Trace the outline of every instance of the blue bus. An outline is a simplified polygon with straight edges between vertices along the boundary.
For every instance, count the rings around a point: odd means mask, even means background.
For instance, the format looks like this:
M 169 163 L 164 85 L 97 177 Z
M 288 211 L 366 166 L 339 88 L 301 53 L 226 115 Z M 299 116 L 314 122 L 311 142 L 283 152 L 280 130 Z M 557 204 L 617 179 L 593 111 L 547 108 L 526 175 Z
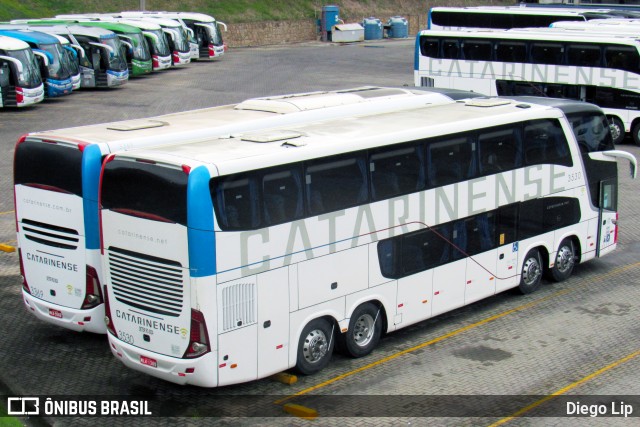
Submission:
M 39 60 L 40 66 L 40 72 L 45 83 L 45 97 L 56 97 L 72 93 L 72 75 L 70 59 L 64 52 L 63 48 L 59 40 L 55 37 L 51 35 L 36 31 L 21 29 L 0 29 L 0 35 L 11 37 L 22 41 L 28 44 L 38 58 L 43 58 Z

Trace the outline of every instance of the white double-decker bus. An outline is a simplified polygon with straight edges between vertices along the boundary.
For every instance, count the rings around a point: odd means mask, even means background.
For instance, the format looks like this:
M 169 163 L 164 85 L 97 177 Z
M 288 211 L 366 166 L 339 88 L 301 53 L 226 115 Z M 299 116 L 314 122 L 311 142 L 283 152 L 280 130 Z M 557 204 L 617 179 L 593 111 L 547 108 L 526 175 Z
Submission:
M 453 90 L 431 90 L 364 87 L 339 91 L 307 93 L 251 99 L 235 105 L 229 105 L 142 119 L 27 134 L 20 138 L 15 148 L 14 171 L 15 205 L 20 264 L 23 281 L 23 298 L 28 310 L 38 318 L 73 330 L 106 333 L 102 289 L 102 271 L 99 252 L 98 185 L 102 161 L 107 154 L 139 148 L 200 139 L 298 122 L 409 108 L 436 103 L 452 102 L 456 99 L 474 95 Z
M 631 132 L 635 144 L 640 144 L 640 40 L 633 36 L 597 33 L 586 33 L 547 29 L 492 30 L 474 31 L 422 31 L 416 39 L 414 76 L 416 86 L 454 88 L 501 96 L 530 95 L 575 99 L 594 103 L 604 110 L 615 130 L 614 144 L 622 142 L 626 132 Z
M 559 108 L 518 100 L 480 98 L 406 111 L 330 120 L 247 133 L 231 137 L 112 155 L 104 161 L 100 193 L 106 312 L 112 353 L 128 367 L 175 383 L 214 387 L 254 380 L 294 367 L 305 375 L 317 372 L 328 364 L 335 346 L 354 358 L 366 355 L 375 348 L 382 335 L 514 287 L 527 294 L 538 289 L 544 272 L 557 281 L 569 278 L 576 264 L 613 252 L 617 241 L 617 157 L 628 158 L 635 170 L 636 159 L 625 152 L 596 150 L 612 146 L 601 110 L 589 103 L 557 102 Z M 582 153 L 572 129 L 585 138 L 589 148 Z

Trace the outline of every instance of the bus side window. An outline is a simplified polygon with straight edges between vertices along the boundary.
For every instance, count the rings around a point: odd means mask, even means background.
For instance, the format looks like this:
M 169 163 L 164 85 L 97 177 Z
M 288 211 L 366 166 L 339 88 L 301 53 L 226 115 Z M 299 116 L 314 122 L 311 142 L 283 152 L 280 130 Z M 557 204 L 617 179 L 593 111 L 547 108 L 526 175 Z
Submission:
M 559 65 L 563 63 L 564 49 L 561 43 L 543 43 L 535 42 L 531 44 L 530 53 L 532 63 L 541 64 L 552 64 Z
M 342 156 L 325 159 L 321 159 L 308 162 L 305 174 L 305 179 L 307 191 L 307 204 L 310 214 L 317 215 L 327 212 L 339 210 L 365 203 L 368 199 L 368 188 L 366 168 L 366 163 L 364 155 L 356 156 Z
M 495 236 L 496 238 L 496 246 L 501 246 L 516 241 L 517 231 L 518 209 L 519 204 L 516 203 L 504 206 L 498 209 L 496 220 Z
M 543 199 L 543 228 L 548 231 L 552 230 L 556 230 L 560 228 L 578 223 L 580 220 L 581 215 L 580 211 L 579 200 L 575 198 L 563 197 L 550 197 Z
M 442 42 L 442 53 L 441 58 L 446 59 L 459 59 L 460 52 L 459 51 L 459 41 L 455 39 L 444 39 Z
M 518 231 L 517 240 L 523 240 L 536 235 L 540 234 L 544 231 L 542 227 L 543 209 L 543 200 L 539 198 L 538 199 L 534 199 L 523 202 L 519 210 L 518 225 Z
M 532 165 L 549 163 L 567 166 L 572 166 L 572 161 L 567 140 L 558 121 L 551 119 L 544 119 L 529 122 L 525 125 L 524 142 L 526 165 Z
M 599 67 L 601 64 L 601 50 L 599 46 L 587 45 L 568 45 L 567 50 L 567 59 L 568 65 L 574 66 L 578 66 Z
M 291 169 L 280 171 L 276 171 L 265 174 L 262 180 L 262 198 L 264 202 L 264 217 L 267 225 L 273 225 L 298 219 L 303 216 L 302 178 L 300 168 L 296 167 Z
M 480 165 L 480 175 L 491 174 L 514 169 L 521 166 L 521 134 L 519 126 L 514 128 L 503 128 L 480 133 L 478 138 Z
M 217 216 L 220 227 L 224 230 L 242 230 L 253 229 L 259 226 L 261 221 L 260 212 L 258 208 L 258 190 L 254 178 L 246 174 L 241 175 L 225 177 L 218 180 L 215 186 L 215 199 L 217 210 Z
M 378 150 L 372 153 L 370 157 L 369 164 L 371 187 L 372 200 L 382 200 L 404 194 L 408 194 L 420 190 L 424 187 L 424 157 L 422 151 L 415 146 L 394 150 Z
M 526 44 L 522 42 L 499 41 L 495 46 L 495 50 L 496 60 L 502 62 L 526 62 Z
M 637 73 L 640 66 L 640 56 L 635 48 L 631 47 L 617 46 L 610 46 L 605 49 L 605 59 L 606 67 L 611 68 L 635 72 Z
M 492 61 L 492 46 L 491 41 L 487 40 L 483 40 L 467 39 L 462 43 L 462 47 L 463 55 L 465 60 L 473 60 Z
M 405 276 L 430 269 L 449 262 L 450 258 L 451 224 L 444 226 L 440 226 L 401 236 L 402 239 L 401 252 L 402 276 Z
M 496 227 L 495 220 L 496 215 L 492 212 L 480 214 L 466 220 L 466 229 L 467 247 L 466 251 L 469 256 L 472 256 L 495 248 L 495 231 Z
M 428 57 L 435 58 L 439 58 L 439 39 L 435 38 L 428 38 L 423 36 L 421 46 L 422 55 Z
M 449 139 L 433 142 L 428 145 L 428 167 L 429 187 L 435 187 L 442 186 L 461 181 L 471 177 L 475 175 L 474 146 L 469 136 Z

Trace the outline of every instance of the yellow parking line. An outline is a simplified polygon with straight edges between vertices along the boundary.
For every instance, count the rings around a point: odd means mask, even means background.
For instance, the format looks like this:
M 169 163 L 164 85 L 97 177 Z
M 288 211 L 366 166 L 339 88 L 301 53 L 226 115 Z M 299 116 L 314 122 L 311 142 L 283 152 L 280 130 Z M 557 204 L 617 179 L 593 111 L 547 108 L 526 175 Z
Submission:
M 14 214 L 16 212 L 13 210 L 10 211 L 0 212 L 0 215 L 10 214 Z
M 535 402 L 521 409 L 513 414 L 498 421 L 488 426 L 489 427 L 496 427 L 506 423 L 514 419 L 539 406 L 557 396 L 561 395 L 578 386 L 600 375 L 605 372 L 618 366 L 640 355 L 640 349 L 588 375 L 577 381 L 570 384 Z
M 617 268 L 609 272 L 594 277 L 591 281 L 562 290 L 542 298 L 495 315 L 477 322 L 458 329 L 413 347 L 401 351 L 356 369 L 337 376 L 326 381 L 302 390 L 296 393 L 278 400 L 273 404 L 281 404 L 296 397 L 307 394 L 336 382 L 390 361 L 404 355 L 433 344 L 501 318 L 513 313 L 526 309 L 553 298 L 563 295 L 589 283 L 596 281 L 601 281 L 608 277 L 616 275 L 630 269 L 640 266 L 640 261 L 636 263 Z

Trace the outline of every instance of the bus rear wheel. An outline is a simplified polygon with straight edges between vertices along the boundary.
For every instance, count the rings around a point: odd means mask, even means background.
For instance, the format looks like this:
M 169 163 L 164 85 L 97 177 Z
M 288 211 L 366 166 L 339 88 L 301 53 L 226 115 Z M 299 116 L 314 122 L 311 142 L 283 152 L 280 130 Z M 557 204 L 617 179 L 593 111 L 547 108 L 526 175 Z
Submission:
M 306 375 L 310 375 L 318 372 L 328 365 L 333 351 L 334 344 L 333 333 L 333 329 L 329 321 L 322 318 L 312 320 L 306 325 L 301 334 L 298 346 L 296 370 L 302 374 Z
M 339 346 L 341 351 L 352 357 L 356 358 L 365 356 L 372 352 L 377 345 L 380 339 L 382 331 L 382 318 L 380 315 L 381 310 L 375 304 L 368 302 L 357 307 L 352 314 L 347 332 L 339 337 L 341 341 Z
M 575 264 L 575 247 L 571 238 L 566 238 L 561 242 L 557 252 L 554 264 L 554 267 L 549 270 L 549 275 L 552 280 L 558 282 L 565 280 L 572 274 Z
M 527 254 L 524 260 L 521 273 L 521 279 L 519 287 L 519 291 L 523 294 L 529 294 L 535 292 L 540 287 L 543 271 L 541 257 L 538 249 L 532 249 Z
M 640 146 L 640 121 L 633 125 L 632 132 L 632 137 L 634 144 Z
M 623 122 L 617 117 L 611 116 L 609 118 L 610 122 L 611 134 L 613 141 L 615 145 L 621 144 L 624 140 L 625 136 L 625 130 Z

